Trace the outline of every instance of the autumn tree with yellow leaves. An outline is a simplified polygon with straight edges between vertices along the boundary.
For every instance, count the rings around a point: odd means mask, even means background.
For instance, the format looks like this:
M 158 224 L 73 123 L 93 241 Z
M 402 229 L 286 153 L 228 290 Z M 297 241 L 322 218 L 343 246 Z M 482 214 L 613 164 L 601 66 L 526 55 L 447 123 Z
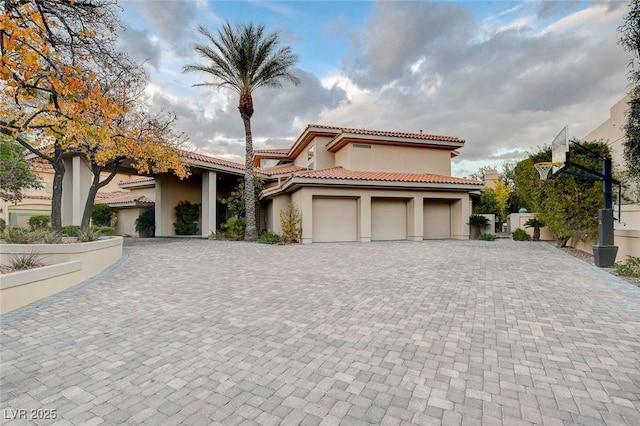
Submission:
M 31 153 L 49 162 L 55 170 L 52 199 L 52 227 L 55 232 L 61 229 L 62 182 L 65 172 L 63 157 L 80 154 L 88 161 L 94 175 L 87 203 L 89 213 L 81 225 L 86 228 L 97 189 L 109 182 L 100 180 L 100 172 L 108 167 L 111 171 L 110 181 L 119 167 L 127 159 L 140 174 L 172 170 L 181 177 L 186 175 L 186 168 L 175 149 L 184 139 L 173 130 L 175 115 L 162 113 L 151 116 L 145 110 L 142 93 L 147 80 L 142 68 L 116 49 L 117 30 L 120 26 L 115 10 L 116 2 L 109 0 L 0 0 L 3 13 L 0 17 L 0 47 L 2 55 L 0 66 L 0 132 L 17 141 Z

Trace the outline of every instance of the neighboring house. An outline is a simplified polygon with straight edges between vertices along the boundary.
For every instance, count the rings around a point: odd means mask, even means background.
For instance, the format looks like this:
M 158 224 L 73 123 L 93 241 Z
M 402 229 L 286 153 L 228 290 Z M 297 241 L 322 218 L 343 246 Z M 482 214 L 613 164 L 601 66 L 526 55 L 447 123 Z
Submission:
M 595 129 L 582 138 L 583 141 L 603 140 L 610 146 L 614 167 L 614 171 L 618 174 L 623 176 L 623 182 L 625 173 L 628 168 L 624 158 L 625 127 L 627 122 L 626 114 L 629 99 L 628 94 L 610 108 L 610 117 Z M 620 216 L 620 221 L 616 221 L 614 225 L 615 231 L 615 244 L 620 247 L 616 260 L 623 263 L 629 254 L 640 258 L 640 206 L 637 201 L 632 199 L 634 191 L 627 191 L 627 197 L 623 199 Z M 615 216 L 618 217 L 617 206 L 614 206 Z M 590 252 L 590 247 L 580 248 Z
M 302 242 L 401 240 L 446 239 L 469 239 L 468 217 L 471 213 L 470 193 L 479 194 L 484 184 L 480 182 L 451 176 L 451 159 L 464 144 L 464 140 L 455 137 L 403 132 L 377 131 L 317 125 L 309 125 L 289 149 L 255 150 L 253 163 L 259 173 L 266 175 L 271 186 L 264 190 L 260 198 L 264 208 L 264 226 L 268 231 L 280 233 L 280 213 L 291 202 L 297 206 L 302 215 Z

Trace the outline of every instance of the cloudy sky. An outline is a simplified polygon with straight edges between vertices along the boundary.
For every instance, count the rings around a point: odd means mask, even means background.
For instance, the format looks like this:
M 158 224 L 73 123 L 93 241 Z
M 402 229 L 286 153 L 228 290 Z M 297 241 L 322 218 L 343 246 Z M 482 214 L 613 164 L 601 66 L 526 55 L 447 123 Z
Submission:
M 455 176 L 465 176 L 482 166 L 522 157 L 527 151 L 551 141 L 564 125 L 569 125 L 569 136 L 581 138 L 609 117 L 609 108 L 623 96 L 627 88 L 626 69 L 630 57 L 617 43 L 617 30 L 627 9 L 627 1 L 588 2 L 574 1 L 376 1 L 294 1 L 120 0 L 123 24 L 122 47 L 136 59 L 144 62 L 150 77 L 148 92 L 151 104 L 175 111 L 180 117 L 179 126 L 197 151 L 243 163 L 244 135 L 234 92 L 192 85 L 210 80 L 205 74 L 181 72 L 183 65 L 203 63 L 193 50 L 193 44 L 204 41 L 195 30 L 200 23 L 215 33 L 222 23 L 264 23 L 269 30 L 281 30 L 283 43 L 290 45 L 300 59 L 294 72 L 301 80 L 301 85 L 274 89 L 259 89 L 254 95 L 255 114 L 252 120 L 255 149 L 288 147 L 310 123 L 384 130 L 415 131 L 456 136 L 467 140 L 453 167 Z

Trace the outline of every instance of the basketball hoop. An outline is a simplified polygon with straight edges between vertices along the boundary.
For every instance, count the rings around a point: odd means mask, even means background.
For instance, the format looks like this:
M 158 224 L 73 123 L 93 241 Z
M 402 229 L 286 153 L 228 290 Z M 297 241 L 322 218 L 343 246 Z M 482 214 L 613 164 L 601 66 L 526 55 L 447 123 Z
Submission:
M 539 174 L 540 180 L 547 180 L 548 175 L 551 170 L 552 170 L 554 166 L 558 166 L 562 163 L 552 162 L 538 162 L 540 163 L 535 163 L 534 166 L 538 172 Z

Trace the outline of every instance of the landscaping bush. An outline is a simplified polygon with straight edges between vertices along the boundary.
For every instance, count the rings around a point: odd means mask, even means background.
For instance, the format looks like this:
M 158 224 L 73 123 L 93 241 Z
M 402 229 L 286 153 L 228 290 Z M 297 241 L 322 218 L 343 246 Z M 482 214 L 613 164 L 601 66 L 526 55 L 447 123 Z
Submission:
M 92 227 L 93 228 L 90 228 L 85 232 L 78 230 L 77 235 L 78 241 L 81 242 L 90 242 L 99 240 L 102 235 L 100 231 Z
M 4 232 L 6 228 L 6 221 L 2 218 L 0 218 L 0 233 L 4 233 Z
M 76 237 L 78 233 L 80 230 L 80 226 L 78 225 L 67 225 L 62 227 L 61 232 L 62 232 L 62 236 L 67 237 Z
M 197 222 L 200 215 L 200 204 L 187 201 L 182 201 L 175 207 L 176 217 L 176 222 L 174 223 L 174 227 L 176 235 L 196 235 L 198 232 L 198 226 Z
M 628 255 L 625 263 L 615 262 L 614 266 L 616 273 L 620 275 L 629 277 L 640 278 L 640 257 L 632 256 Z
M 234 216 L 228 219 L 226 223 L 222 225 L 223 230 L 223 234 L 225 238 L 234 239 L 240 240 L 244 238 L 245 224 L 245 219 L 242 217 L 238 217 Z
M 259 235 L 258 241 L 259 243 L 268 244 L 279 244 L 281 241 L 281 236 L 277 234 L 268 232 L 264 232 Z
M 48 229 L 51 219 L 49 215 L 34 215 L 29 218 L 28 222 L 31 232 L 39 229 Z
M 142 237 L 151 237 L 154 235 L 155 227 L 155 211 L 153 208 L 142 213 L 135 221 L 135 231 Z
M 496 235 L 484 233 L 480 235 L 479 240 L 486 241 L 495 241 L 496 239 Z
M 518 228 L 512 232 L 512 236 L 513 240 L 518 241 L 530 241 L 531 237 L 526 233 L 526 231 L 520 228 Z
M 93 225 L 105 227 L 109 227 L 111 224 L 111 208 L 106 204 L 94 204 L 92 210 L 92 214 L 91 216 Z
M 95 232 L 99 232 L 102 235 L 114 235 L 115 233 L 115 228 L 107 226 L 97 226 L 93 225 L 90 229 Z
M 9 262 L 9 267 L 15 271 L 30 269 L 38 267 L 44 266 L 42 262 L 42 256 L 33 250 L 32 252 L 28 253 L 19 254 L 13 255 Z
M 58 234 L 50 232 L 48 229 L 38 229 L 31 231 L 24 228 L 12 227 L 8 227 L 2 235 L 2 239 L 9 244 L 58 244 L 62 243 L 62 237 Z
M 35 242 L 37 238 L 35 234 L 31 232 L 27 229 L 18 227 L 7 227 L 1 238 L 7 243 L 10 244 L 30 244 Z
M 286 210 L 280 210 L 280 217 L 282 233 L 282 240 L 286 243 L 293 243 L 301 241 L 302 229 L 300 226 L 301 222 L 301 217 L 300 212 L 295 203 L 289 203 Z

